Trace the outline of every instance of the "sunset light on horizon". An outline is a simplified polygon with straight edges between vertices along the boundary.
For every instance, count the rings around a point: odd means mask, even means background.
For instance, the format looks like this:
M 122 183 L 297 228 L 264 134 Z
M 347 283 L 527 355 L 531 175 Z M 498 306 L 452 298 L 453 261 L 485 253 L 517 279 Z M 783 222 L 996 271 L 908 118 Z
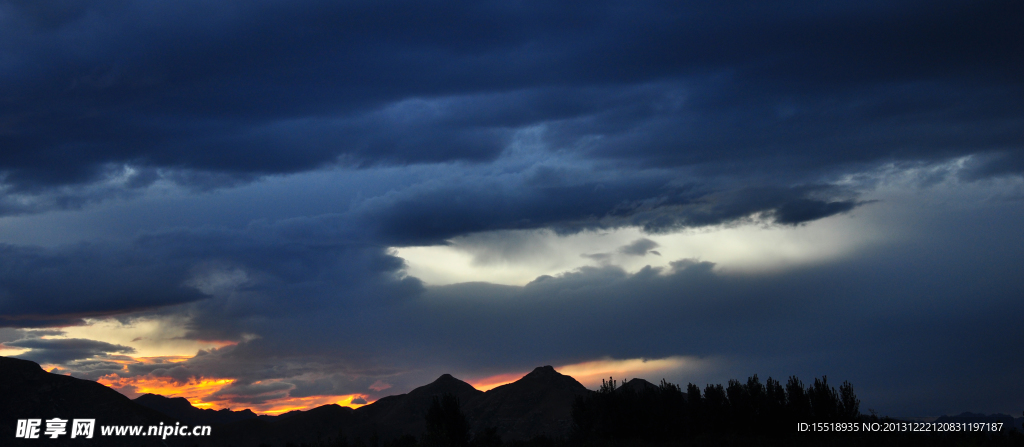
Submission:
M 155 394 L 171 398 L 186 398 L 195 408 L 218 410 L 227 409 L 235 411 L 249 409 L 258 414 L 276 415 L 290 411 L 310 409 L 324 405 L 332 404 L 357 408 L 373 402 L 355 403 L 351 401 L 366 397 L 360 394 L 333 396 L 287 397 L 271 399 L 259 403 L 241 404 L 222 399 L 208 399 L 235 382 L 235 379 L 211 379 L 194 382 L 176 383 L 170 380 L 141 377 L 125 378 L 113 374 L 99 378 L 98 382 L 114 389 L 131 398 L 144 394 Z

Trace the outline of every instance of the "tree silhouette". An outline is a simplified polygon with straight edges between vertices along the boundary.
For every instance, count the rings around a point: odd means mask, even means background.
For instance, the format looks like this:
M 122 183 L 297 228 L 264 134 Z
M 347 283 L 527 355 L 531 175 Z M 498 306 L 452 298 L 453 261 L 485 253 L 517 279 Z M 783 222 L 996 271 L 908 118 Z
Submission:
M 840 399 L 834 387 L 830 387 L 827 382 L 827 376 L 824 376 L 820 379 L 815 378 L 813 385 L 808 389 L 809 398 L 814 419 L 818 421 L 836 421 L 839 415 Z
M 728 382 L 726 389 L 726 394 L 728 398 L 730 414 L 729 420 L 731 425 L 730 432 L 745 432 L 750 426 L 754 418 L 751 397 L 747 388 L 737 380 L 733 379 Z
M 599 390 L 600 393 L 607 394 L 614 392 L 617 388 L 617 384 L 615 380 L 610 376 L 607 382 L 602 378 L 602 384 Z
M 795 376 L 791 376 L 786 385 L 786 394 L 789 408 L 786 414 L 792 422 L 800 422 L 809 421 L 810 415 L 810 402 L 804 390 L 803 383 Z
M 727 429 L 729 404 L 725 390 L 721 384 L 708 384 L 704 389 L 703 407 L 705 416 L 704 420 L 707 430 L 716 434 L 724 433 Z
M 839 390 L 842 407 L 842 418 L 848 421 L 855 421 L 859 415 L 860 400 L 854 394 L 852 385 L 849 381 L 844 381 Z

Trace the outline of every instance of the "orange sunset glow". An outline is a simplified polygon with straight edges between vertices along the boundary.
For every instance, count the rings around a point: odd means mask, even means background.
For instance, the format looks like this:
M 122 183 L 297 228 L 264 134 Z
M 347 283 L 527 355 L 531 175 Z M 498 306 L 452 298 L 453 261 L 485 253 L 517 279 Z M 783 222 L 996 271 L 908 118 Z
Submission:
M 356 408 L 366 405 L 351 402 L 358 398 L 368 398 L 362 394 L 295 397 L 268 399 L 263 403 L 241 404 L 232 402 L 226 399 L 210 398 L 217 392 L 234 383 L 234 378 L 207 379 L 178 383 L 165 379 L 145 376 L 133 377 L 120 377 L 114 373 L 100 378 L 96 381 L 131 397 L 148 393 L 171 397 L 184 397 L 196 408 L 218 410 L 223 409 L 242 410 L 247 408 L 258 414 L 274 415 L 296 410 L 306 410 L 324 405 L 335 404 Z
M 524 373 L 506 373 L 470 381 L 468 382 L 475 388 L 482 391 L 487 391 L 502 385 L 508 384 L 518 380 L 526 374 Z
M 131 397 L 149 393 L 170 397 L 184 397 L 196 408 L 217 410 L 224 409 L 240 410 L 248 408 L 259 414 L 275 415 L 297 410 L 307 410 L 323 405 L 334 404 L 356 408 L 366 405 L 352 402 L 361 397 L 371 403 L 369 396 L 361 394 L 271 398 L 264 399 L 257 403 L 244 403 L 234 402 L 227 387 L 237 382 L 235 378 L 209 378 L 181 383 L 164 378 L 157 378 L 149 376 L 123 377 L 117 374 L 110 374 L 99 378 L 98 382 Z M 612 375 L 618 378 L 645 376 L 693 366 L 703 361 L 691 358 L 672 357 L 663 359 L 602 359 L 557 367 L 558 372 L 572 376 L 588 387 L 594 388 L 602 379 Z M 476 390 L 487 391 L 518 380 L 527 373 L 513 372 L 494 375 L 468 381 Z M 132 363 L 175 363 L 187 360 L 189 356 L 172 356 L 131 358 L 126 356 L 115 361 L 126 365 Z M 266 384 L 274 381 L 254 383 Z
M 206 402 L 204 398 L 226 386 L 234 382 L 234 379 L 220 379 L 193 381 L 181 384 L 164 379 L 145 377 L 120 377 L 115 374 L 111 374 L 100 378 L 97 382 L 117 390 L 125 394 L 156 394 L 171 397 L 183 397 L 190 401 L 194 407 L 214 409 L 229 408 L 225 405 L 220 405 L 216 402 Z

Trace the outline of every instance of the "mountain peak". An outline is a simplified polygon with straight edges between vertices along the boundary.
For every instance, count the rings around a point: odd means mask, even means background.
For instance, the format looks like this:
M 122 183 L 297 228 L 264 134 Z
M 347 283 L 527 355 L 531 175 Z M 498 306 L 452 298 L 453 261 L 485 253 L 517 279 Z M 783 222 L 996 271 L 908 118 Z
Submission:
M 467 383 L 449 374 L 443 374 L 431 383 L 412 390 L 409 394 L 418 395 L 438 395 L 448 393 L 459 395 L 466 393 L 474 394 L 480 392 Z
M 561 375 L 553 367 L 549 365 L 544 365 L 546 366 L 541 366 L 537 367 L 527 375 L 550 375 L 554 374 Z
M 488 391 L 478 399 L 467 404 L 466 413 L 475 415 L 474 430 L 481 430 L 488 427 L 496 427 L 502 439 L 525 440 L 538 434 L 556 437 L 566 436 L 571 428 L 571 411 L 573 403 L 578 396 L 586 395 L 591 392 L 572 377 L 558 373 L 550 364 L 537 368 L 517 381 L 496 387 Z
M 641 393 L 654 390 L 659 390 L 658 386 L 642 378 L 635 378 L 627 381 L 624 381 L 620 387 L 615 391 L 624 393 L 626 392 Z
M 457 394 L 469 390 L 476 391 L 471 385 L 447 373 L 441 375 L 434 381 L 420 388 L 427 389 L 434 393 L 449 392 Z

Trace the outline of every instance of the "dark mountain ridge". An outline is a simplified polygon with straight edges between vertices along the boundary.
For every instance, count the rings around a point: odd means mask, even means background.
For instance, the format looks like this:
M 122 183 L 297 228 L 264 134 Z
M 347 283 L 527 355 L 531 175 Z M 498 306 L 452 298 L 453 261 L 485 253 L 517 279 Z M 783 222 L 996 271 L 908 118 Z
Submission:
M 171 398 L 154 394 L 145 394 L 133 400 L 137 403 L 191 425 L 211 425 L 224 424 L 244 420 L 258 418 L 257 414 L 248 409 L 237 411 L 226 409 L 217 410 L 196 408 L 186 399 L 182 397 Z
M 259 418 L 252 418 L 213 427 L 213 437 L 200 439 L 200 446 L 276 446 L 314 444 L 336 439 L 343 434 L 350 438 L 352 429 L 357 425 L 353 409 L 335 404 L 330 404 L 303 411 L 293 411 L 270 420 Z
M 495 428 L 497 435 L 506 440 L 526 440 L 537 436 L 560 437 L 567 435 L 571 427 L 572 404 L 577 396 L 593 393 L 571 377 L 557 373 L 550 365 L 536 369 L 519 380 L 484 392 L 477 390 L 467 383 L 447 374 L 426 385 L 413 389 L 409 393 L 384 397 L 373 403 L 354 410 L 336 405 L 327 405 L 304 411 L 295 411 L 268 421 L 258 417 L 224 424 L 215 428 L 213 437 L 202 441 L 201 445 L 277 445 L 325 442 L 343 436 L 348 439 L 378 439 L 385 442 L 406 435 L 421 437 L 426 430 L 425 416 L 434 398 L 449 394 L 458 398 L 473 433 L 478 433 L 488 428 Z
M 247 409 L 242 411 L 197 409 L 185 399 L 146 394 L 133 401 L 116 391 L 96 382 L 46 372 L 34 362 L 0 357 L 0 394 L 4 397 L 0 415 L 3 426 L 0 436 L 13 440 L 17 418 L 94 418 L 102 425 L 155 425 L 179 422 L 187 425 L 213 425 L 213 437 L 191 439 L 189 443 L 204 445 L 283 445 L 287 443 L 311 443 L 339 437 L 395 439 L 404 435 L 421 436 L 426 430 L 424 417 L 435 397 L 450 394 L 458 398 L 472 432 L 477 433 L 489 428 L 496 428 L 496 434 L 507 440 L 528 439 L 539 435 L 562 437 L 570 431 L 572 405 L 576 397 L 593 393 L 571 377 L 559 373 L 550 366 L 538 367 L 517 381 L 483 392 L 446 373 L 433 382 L 404 394 L 389 396 L 355 410 L 337 405 L 328 405 L 275 417 L 259 416 Z M 117 440 L 132 446 L 131 438 L 107 438 L 101 445 L 117 445 Z M 91 445 L 80 441 L 75 445 Z
M 444 374 L 434 381 L 403 394 L 384 397 L 371 404 L 355 409 L 333 405 L 327 405 L 304 411 L 295 411 L 275 417 L 259 416 L 249 410 L 237 411 L 196 409 L 186 399 L 149 395 L 140 396 L 136 402 L 189 423 L 215 426 L 213 437 L 200 441 L 201 445 L 277 445 L 321 442 L 341 436 L 348 438 L 392 440 L 405 435 L 422 436 L 426 429 L 424 417 L 435 397 L 451 394 L 458 398 L 473 434 L 493 427 L 497 435 L 506 440 L 525 440 L 541 435 L 555 438 L 566 436 L 571 428 L 572 405 L 576 397 L 593 393 L 571 377 L 560 374 L 549 365 L 537 368 L 517 381 L 483 392 L 449 374 Z
M 120 393 L 97 382 L 46 372 L 36 362 L 0 356 L 0 435 L 3 445 L 48 445 L 103 446 L 139 445 L 139 441 L 128 438 L 100 438 L 98 425 L 158 425 L 162 422 L 173 424 L 178 421 L 173 418 L 134 402 Z M 59 418 L 69 421 L 66 429 L 68 433 L 56 439 L 23 439 L 15 438 L 18 419 L 46 419 Z M 97 420 L 94 439 L 70 439 L 71 421 L 76 418 Z

